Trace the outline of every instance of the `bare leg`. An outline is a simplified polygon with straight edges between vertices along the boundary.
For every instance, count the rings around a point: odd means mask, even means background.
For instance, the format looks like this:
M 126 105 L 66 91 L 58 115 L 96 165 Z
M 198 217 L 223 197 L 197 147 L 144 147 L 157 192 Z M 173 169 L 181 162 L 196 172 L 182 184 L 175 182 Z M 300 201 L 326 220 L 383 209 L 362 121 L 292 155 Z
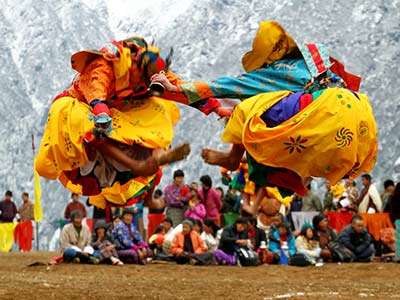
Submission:
M 265 188 L 263 187 L 262 187 L 257 190 L 256 199 L 255 203 L 253 205 L 243 206 L 242 209 L 246 211 L 248 213 L 254 216 L 256 215 L 260 207 L 260 205 L 264 197 L 265 198 L 267 196 L 267 192 Z
M 145 160 L 137 160 L 133 159 L 120 149 L 116 143 L 110 140 L 106 140 L 105 142 L 97 146 L 97 150 L 102 154 L 107 157 L 111 158 L 124 165 L 128 167 L 135 175 L 140 176 L 149 176 L 156 173 L 159 167 L 159 165 L 155 157 L 150 157 Z
M 207 148 L 203 148 L 201 153 L 202 157 L 206 163 L 213 165 L 218 165 L 232 171 L 237 169 L 239 166 L 245 151 L 241 145 L 234 144 L 229 152 L 223 152 L 212 149 Z
M 190 145 L 186 143 L 176 147 L 167 150 L 159 149 L 153 151 L 153 155 L 157 160 L 160 166 L 166 164 L 185 159 L 189 154 L 191 150 Z
M 185 144 L 168 150 L 164 150 L 160 149 L 154 150 L 152 156 L 145 159 L 139 159 L 141 160 L 134 159 L 119 148 L 117 143 L 107 139 L 104 143 L 97 146 L 97 150 L 105 156 L 111 158 L 128 167 L 135 175 L 140 176 L 149 176 L 155 174 L 161 165 L 173 162 L 184 159 L 190 152 L 190 144 Z

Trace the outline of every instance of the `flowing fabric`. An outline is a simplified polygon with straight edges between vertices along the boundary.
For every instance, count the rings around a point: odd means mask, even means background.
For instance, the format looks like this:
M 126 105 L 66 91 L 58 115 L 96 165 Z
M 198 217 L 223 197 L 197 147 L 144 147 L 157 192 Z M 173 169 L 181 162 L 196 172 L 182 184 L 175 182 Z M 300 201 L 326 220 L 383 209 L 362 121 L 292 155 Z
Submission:
M 116 195 L 129 191 L 131 195 L 146 186 L 153 180 L 155 176 L 133 178 L 129 177 L 124 181 L 116 181 L 109 187 L 102 186 L 102 190 L 94 194 L 90 187 L 91 182 L 71 181 L 72 174 L 79 173 L 80 169 L 87 164 L 89 160 L 86 153 L 84 139 L 87 135 L 93 132 L 94 126 L 92 111 L 88 105 L 71 97 L 63 97 L 54 102 L 51 107 L 36 165 L 36 169 L 41 176 L 50 179 L 55 179 L 59 178 L 63 185 L 72 191 L 80 194 L 95 195 L 106 189 L 106 193 Z M 176 104 L 154 97 L 142 100 L 136 100 L 124 107 L 123 112 L 112 107 L 111 112 L 113 129 L 108 138 L 125 145 L 137 145 L 149 149 L 166 149 L 173 141 L 173 127 L 180 118 L 179 110 Z
M 8 252 L 10 251 L 14 241 L 14 232 L 16 227 L 18 223 L 0 223 L 0 251 L 3 252 Z
M 262 94 L 248 99 L 237 106 L 221 138 L 225 142 L 244 145 L 245 149 L 257 162 L 266 166 L 291 170 L 302 177 L 314 176 L 327 178 L 333 183 L 337 182 L 347 174 L 355 177 L 364 172 L 369 172 L 375 164 L 377 152 L 377 128 L 369 101 L 366 95 L 352 92 L 342 88 L 328 88 L 315 100 L 294 116 L 275 127 L 270 128 L 262 119 L 261 115 L 279 101 L 292 94 L 289 90 Z
M 19 246 L 20 250 L 26 252 L 26 251 L 30 251 L 32 249 L 33 229 L 33 225 L 31 221 L 26 221 L 22 222 L 19 222 L 15 229 L 14 235 L 15 239 Z

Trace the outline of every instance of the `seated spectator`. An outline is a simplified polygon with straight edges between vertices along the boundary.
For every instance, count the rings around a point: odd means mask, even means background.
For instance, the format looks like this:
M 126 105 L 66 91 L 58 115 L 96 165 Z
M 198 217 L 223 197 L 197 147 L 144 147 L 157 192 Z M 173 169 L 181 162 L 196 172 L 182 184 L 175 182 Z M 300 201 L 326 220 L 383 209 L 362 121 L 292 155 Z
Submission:
M 203 241 L 198 233 L 193 230 L 193 223 L 189 220 L 184 220 L 182 223 L 182 231 L 177 233 L 174 238 L 171 245 L 171 252 L 175 257 L 176 262 L 179 264 L 185 264 L 189 263 L 195 265 L 208 265 L 213 263 L 213 253 L 206 253 L 206 248 Z
M 95 251 L 94 256 L 100 259 L 101 262 L 110 263 L 114 265 L 123 265 L 123 263 L 119 260 L 118 255 L 112 240 L 111 231 L 110 233 L 107 229 L 106 221 L 100 220 L 96 222 L 96 223 L 92 237 L 92 241 L 91 245 Z
M 280 243 L 280 241 L 274 238 L 274 232 L 277 231 L 278 231 L 278 229 L 284 221 L 284 215 L 280 213 L 276 213 L 272 220 L 272 221 L 268 235 L 268 241 L 276 241 L 274 242 Z
M 345 227 L 343 231 L 339 234 L 338 239 L 338 243 L 346 248 L 346 252 L 347 251 L 352 254 L 354 261 L 363 262 L 370 262 L 372 257 L 374 253 L 373 239 L 366 228 L 363 219 L 358 215 L 354 215 L 352 218 L 351 224 Z
M 165 237 L 165 228 L 161 223 L 154 231 L 149 239 L 149 246 L 152 251 L 154 257 L 155 256 L 156 256 L 158 252 L 161 252 L 162 250 L 163 244 Z
M 314 228 L 314 239 L 318 241 L 321 249 L 321 257 L 324 261 L 328 261 L 332 260 L 332 254 L 329 248 L 329 243 L 337 241 L 337 235 L 334 229 L 331 228 L 328 224 L 327 216 L 321 213 L 321 214 L 314 216 L 312 223 Z
M 165 235 L 170 235 L 174 228 L 173 226 L 173 222 L 171 218 L 168 217 L 163 220 L 162 224 L 165 229 Z
M 280 256 L 282 245 L 286 242 L 288 247 L 289 252 L 289 256 L 292 256 L 296 254 L 295 239 L 290 229 L 290 225 L 288 223 L 282 222 L 278 228 L 279 229 L 274 231 L 272 235 L 272 239 L 269 242 L 269 251 L 273 252 L 274 258 L 272 261 L 272 263 L 276 264 L 280 262 Z
M 189 201 L 189 208 L 185 211 L 184 215 L 186 219 L 191 218 L 202 221 L 204 220 L 206 213 L 205 207 L 204 206 L 201 202 L 196 190 L 192 189 L 191 190 L 191 198 Z
M 248 236 L 251 243 L 252 249 L 257 253 L 263 241 L 266 243 L 267 239 L 266 238 L 265 231 L 259 228 L 257 228 L 257 219 L 253 217 L 249 217 L 247 220 Z
M 311 264 L 316 264 L 320 258 L 321 250 L 318 241 L 314 240 L 313 226 L 309 223 L 305 223 L 302 227 L 299 235 L 296 239 L 295 244 L 297 252 L 306 256 L 308 260 Z
M 210 251 L 214 251 L 217 249 L 221 235 L 222 232 L 219 227 L 215 223 L 215 222 L 209 219 L 205 219 L 203 225 L 203 231 L 201 235 L 201 237 L 203 240 L 207 249 Z
M 377 245 L 375 256 L 378 257 L 378 261 L 393 261 L 393 259 L 395 255 L 396 247 L 396 230 L 392 228 L 385 228 L 380 230 L 380 239 Z
M 150 253 L 150 250 L 147 245 L 142 239 L 141 235 L 137 230 L 133 223 L 133 213 L 129 208 L 124 208 L 122 215 L 122 220 L 117 224 L 113 230 L 112 235 L 114 242 L 115 242 L 119 258 L 125 263 L 138 263 L 143 265 L 147 263 L 147 258 Z
M 200 236 L 202 233 L 203 229 L 203 225 L 202 221 L 198 220 L 199 219 L 188 218 L 188 220 L 190 220 L 193 224 L 193 231 L 197 232 Z
M 82 223 L 83 215 L 81 211 L 77 210 L 78 211 L 72 211 L 70 215 L 70 223 L 64 226 L 61 233 L 61 249 L 63 256 L 64 262 L 86 263 L 98 264 L 100 260 L 91 255 L 95 252 L 90 245 L 91 239 L 91 235 L 90 230 L 88 226 Z
M 228 226 L 223 229 L 221 236 L 220 242 L 217 250 L 215 250 L 215 256 L 217 263 L 225 265 L 237 265 L 237 260 L 235 252 L 239 246 L 248 246 L 249 242 L 248 237 L 247 226 L 247 222 L 245 218 L 240 217 L 233 224 Z

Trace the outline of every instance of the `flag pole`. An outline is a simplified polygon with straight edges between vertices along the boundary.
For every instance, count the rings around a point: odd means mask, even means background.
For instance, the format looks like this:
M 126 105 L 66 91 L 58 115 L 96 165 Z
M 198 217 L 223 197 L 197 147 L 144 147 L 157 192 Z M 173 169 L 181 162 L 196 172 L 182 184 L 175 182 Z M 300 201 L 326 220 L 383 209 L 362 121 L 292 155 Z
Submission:
M 36 238 L 36 251 L 39 251 L 39 222 L 35 220 L 35 224 Z M 32 143 L 32 148 L 33 158 L 35 162 L 35 149 L 34 138 L 34 134 L 31 135 Z M 34 167 L 35 169 L 35 166 Z

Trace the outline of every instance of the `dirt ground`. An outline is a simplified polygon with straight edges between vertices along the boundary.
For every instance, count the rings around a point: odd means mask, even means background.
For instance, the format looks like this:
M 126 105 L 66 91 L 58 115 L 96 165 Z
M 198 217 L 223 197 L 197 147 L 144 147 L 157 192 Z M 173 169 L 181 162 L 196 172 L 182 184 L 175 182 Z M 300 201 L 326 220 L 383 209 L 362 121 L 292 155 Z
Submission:
M 129 265 L 119 266 L 62 264 L 52 266 L 48 265 L 27 266 L 35 262 L 47 263 L 55 253 L 45 252 L 33 252 L 31 253 L 0 253 L 0 300 L 17 299 L 52 299 L 56 300 L 69 299 L 164 299 L 263 299 L 267 300 L 288 299 L 400 299 L 400 264 L 390 263 L 348 264 L 327 264 L 322 267 L 263 266 L 250 268 L 228 267 L 209 267 L 183 266 L 172 264 L 150 264 L 146 266 Z

